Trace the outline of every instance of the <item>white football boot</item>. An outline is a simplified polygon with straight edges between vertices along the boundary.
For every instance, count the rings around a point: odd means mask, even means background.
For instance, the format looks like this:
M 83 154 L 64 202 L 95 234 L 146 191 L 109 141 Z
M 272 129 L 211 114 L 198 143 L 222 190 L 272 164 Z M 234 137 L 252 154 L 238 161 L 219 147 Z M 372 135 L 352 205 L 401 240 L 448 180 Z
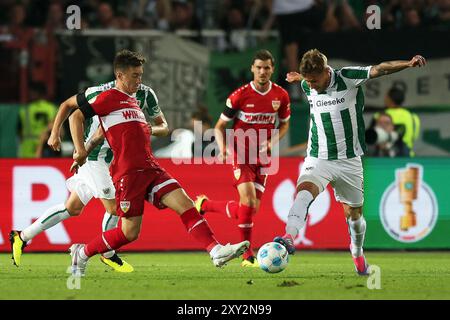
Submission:
M 72 263 L 71 261 L 72 275 L 75 277 L 84 277 L 85 275 L 86 266 L 88 261 L 88 259 L 82 259 L 80 256 L 79 252 L 80 250 L 84 250 L 84 244 L 74 244 L 70 247 L 69 251 L 71 256 Z
M 211 257 L 214 265 L 217 267 L 221 267 L 223 266 L 229 261 L 242 255 L 248 249 L 250 245 L 250 241 L 244 241 L 233 245 L 229 243 L 223 246 Z

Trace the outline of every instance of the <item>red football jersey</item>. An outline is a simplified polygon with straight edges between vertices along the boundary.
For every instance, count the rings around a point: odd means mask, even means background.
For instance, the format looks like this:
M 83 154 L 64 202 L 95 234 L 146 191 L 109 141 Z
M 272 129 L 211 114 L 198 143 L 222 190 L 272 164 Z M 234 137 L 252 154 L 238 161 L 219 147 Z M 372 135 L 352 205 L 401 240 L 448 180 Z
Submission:
M 268 90 L 262 93 L 257 90 L 252 81 L 233 92 L 228 98 L 226 103 L 227 107 L 231 109 L 231 113 L 226 112 L 222 113 L 221 118 L 226 121 L 233 120 L 223 113 L 234 114 L 234 121 L 233 128 L 236 136 L 236 130 L 241 129 L 248 135 L 252 129 L 256 135 L 257 142 L 251 134 L 247 140 L 238 139 L 235 136 L 234 151 L 244 151 L 248 153 L 250 148 L 255 148 L 255 144 L 261 145 L 267 139 L 271 137 L 271 130 L 275 128 L 276 116 L 282 122 L 287 122 L 290 117 L 290 99 L 287 91 L 275 83 L 271 82 Z M 242 141 L 246 141 L 244 145 Z
M 118 181 L 120 177 L 128 173 L 146 169 L 159 167 L 151 151 L 150 136 L 150 131 L 146 119 L 135 98 L 115 88 L 103 92 L 88 102 L 92 108 L 94 113 L 99 116 L 101 124 L 107 140 L 113 152 L 114 158 L 110 168 L 111 174 L 114 182 Z

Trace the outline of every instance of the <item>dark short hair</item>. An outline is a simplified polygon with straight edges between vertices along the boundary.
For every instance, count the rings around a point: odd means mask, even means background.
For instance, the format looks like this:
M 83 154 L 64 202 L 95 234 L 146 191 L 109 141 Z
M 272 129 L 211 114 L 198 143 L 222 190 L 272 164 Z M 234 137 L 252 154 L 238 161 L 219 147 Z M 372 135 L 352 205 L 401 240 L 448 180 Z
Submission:
M 252 63 L 253 65 L 256 60 L 261 60 L 263 61 L 270 60 L 273 67 L 275 64 L 275 60 L 273 56 L 270 52 L 270 51 L 264 49 L 256 52 L 253 58 L 253 62 Z
M 327 60 L 326 56 L 317 49 L 311 49 L 304 54 L 301 60 L 299 67 L 300 74 L 304 75 L 307 74 L 318 74 L 322 73 L 325 69 L 327 65 Z
M 143 65 L 146 61 L 146 59 L 139 53 L 128 50 L 125 49 L 118 52 L 115 57 L 113 65 L 114 65 L 114 71 L 118 70 L 122 70 L 126 69 L 130 67 L 138 67 Z
M 197 109 L 191 116 L 191 119 L 196 120 L 198 120 L 209 125 L 210 126 L 212 126 L 212 120 L 209 114 L 208 115 L 208 110 L 206 106 L 200 105 Z
M 403 104 L 405 97 L 404 91 L 400 88 L 395 86 L 388 90 L 388 95 L 396 105 L 400 106 Z

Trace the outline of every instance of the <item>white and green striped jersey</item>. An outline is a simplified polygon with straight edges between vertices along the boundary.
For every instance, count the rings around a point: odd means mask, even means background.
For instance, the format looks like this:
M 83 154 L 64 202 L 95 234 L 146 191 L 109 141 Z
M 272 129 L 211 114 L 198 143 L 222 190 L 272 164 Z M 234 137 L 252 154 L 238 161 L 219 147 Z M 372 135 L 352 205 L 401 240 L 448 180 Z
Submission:
M 141 84 L 135 95 L 136 98 L 139 102 L 140 107 L 144 113 L 147 121 L 148 122 L 157 117 L 162 115 L 155 92 L 148 86 Z M 89 155 L 87 161 L 105 161 L 108 165 L 112 162 L 113 155 L 112 151 L 108 143 L 105 138 L 103 143 L 97 146 Z M 97 86 L 89 87 L 85 92 L 85 96 L 88 101 L 94 97 L 95 97 L 104 91 L 111 89 L 115 87 L 115 81 L 113 81 Z M 87 142 L 95 132 L 100 124 L 97 116 L 86 120 L 84 134 L 84 141 Z
M 310 125 L 307 154 L 308 156 L 327 160 L 348 159 L 363 155 L 366 148 L 365 143 L 365 127 L 363 118 L 364 102 L 364 95 L 361 85 L 368 80 L 371 66 L 366 67 L 345 67 L 341 69 L 331 69 L 331 79 L 329 87 L 324 91 L 320 93 L 315 90 L 310 88 L 304 79 L 300 84 L 307 97 L 310 105 Z

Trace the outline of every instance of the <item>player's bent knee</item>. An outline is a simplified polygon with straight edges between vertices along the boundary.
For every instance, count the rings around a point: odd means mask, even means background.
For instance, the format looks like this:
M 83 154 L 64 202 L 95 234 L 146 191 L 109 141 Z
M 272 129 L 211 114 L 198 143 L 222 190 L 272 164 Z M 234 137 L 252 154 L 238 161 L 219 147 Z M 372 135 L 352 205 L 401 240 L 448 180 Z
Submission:
M 303 190 L 310 192 L 314 199 L 316 198 L 321 191 L 319 187 L 314 183 L 309 181 L 303 181 L 305 182 L 301 182 L 297 187 L 297 193 Z
M 79 216 L 81 213 L 85 205 L 80 198 L 76 193 L 72 192 L 68 199 L 65 203 L 65 207 L 67 210 L 70 216 Z
M 139 236 L 139 231 L 133 231 L 125 230 L 127 231 L 123 231 L 124 235 L 127 239 L 127 240 L 131 242 L 137 240 Z
M 65 206 L 70 216 L 78 216 L 82 213 L 84 206 L 81 202 L 78 203 L 68 202 L 65 205 Z
M 73 208 L 67 207 L 69 208 L 66 208 L 70 216 L 79 216 L 81 213 L 83 209 L 84 208 Z
M 178 214 L 180 215 L 192 208 L 195 208 L 195 205 L 193 201 L 185 192 L 182 188 L 179 188 L 165 195 L 161 198 L 161 202 L 169 208 L 173 210 Z
M 257 204 L 257 198 L 255 196 L 247 195 L 245 196 L 240 197 L 240 203 L 244 205 L 249 207 L 256 208 Z
M 192 199 L 190 199 L 187 195 L 183 195 L 185 196 L 180 197 L 178 201 L 177 206 L 172 210 L 174 210 L 180 215 L 189 210 L 192 208 L 195 208 L 195 205 Z
M 345 211 L 347 218 L 349 218 L 352 220 L 358 220 L 362 215 L 362 207 L 352 208 L 354 207 L 348 207 Z
M 108 199 L 101 199 L 101 201 L 106 210 L 109 214 L 117 216 L 116 205 L 116 204 L 115 200 L 112 200 L 112 201 Z

